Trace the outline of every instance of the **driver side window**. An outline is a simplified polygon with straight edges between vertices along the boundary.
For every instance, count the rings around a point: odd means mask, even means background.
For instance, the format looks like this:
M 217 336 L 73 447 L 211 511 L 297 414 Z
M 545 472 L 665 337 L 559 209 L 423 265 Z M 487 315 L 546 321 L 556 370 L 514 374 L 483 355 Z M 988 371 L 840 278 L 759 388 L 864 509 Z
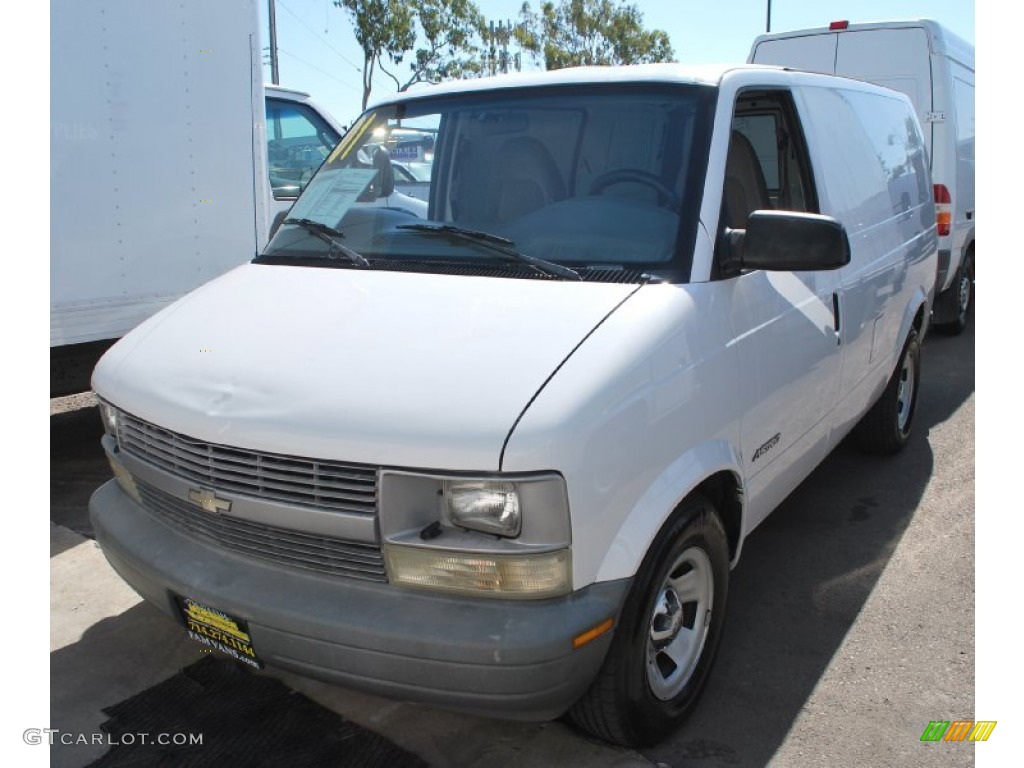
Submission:
M 733 229 L 745 229 L 747 219 L 754 210 L 770 209 L 800 212 L 817 212 L 817 199 L 813 188 L 804 139 L 790 94 L 784 91 L 742 92 L 737 100 L 732 125 L 723 199 L 723 213 L 726 226 Z
M 271 187 L 275 200 L 294 200 L 333 148 L 340 138 L 314 111 L 300 104 L 270 98 L 266 99 L 266 126 L 268 166 Z

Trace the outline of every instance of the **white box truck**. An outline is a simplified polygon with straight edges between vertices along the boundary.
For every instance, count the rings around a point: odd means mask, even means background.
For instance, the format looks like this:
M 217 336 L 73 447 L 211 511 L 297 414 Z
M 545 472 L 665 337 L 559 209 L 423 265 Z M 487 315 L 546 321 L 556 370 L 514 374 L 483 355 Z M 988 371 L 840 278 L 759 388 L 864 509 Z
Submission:
M 106 347 L 143 320 L 202 283 L 255 256 L 267 242 L 271 229 L 340 137 L 341 128 L 304 93 L 263 85 L 257 0 L 221 0 L 213 4 L 196 0 L 164 4 L 114 0 L 99 2 L 54 1 L 51 6 L 51 397 L 88 389 L 92 368 Z
M 923 128 L 931 166 L 940 237 L 940 252 L 933 323 L 938 330 L 957 335 L 966 328 L 973 298 L 975 239 L 975 119 L 974 96 L 975 80 L 974 47 L 933 20 L 912 20 L 856 24 L 835 20 L 827 27 L 759 36 L 755 40 L 748 60 L 752 63 L 778 65 L 868 81 L 906 94 L 911 100 Z

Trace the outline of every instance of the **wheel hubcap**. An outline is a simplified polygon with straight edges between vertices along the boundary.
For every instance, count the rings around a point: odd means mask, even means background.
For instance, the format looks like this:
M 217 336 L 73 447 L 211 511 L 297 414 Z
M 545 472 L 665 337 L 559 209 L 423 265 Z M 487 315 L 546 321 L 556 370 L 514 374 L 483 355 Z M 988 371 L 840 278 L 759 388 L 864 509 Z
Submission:
M 970 302 L 971 290 L 971 281 L 970 276 L 966 270 L 962 273 L 959 288 L 958 305 L 959 313 L 964 316 L 967 313 Z
M 697 547 L 691 547 L 680 554 L 669 570 L 658 592 L 650 622 L 646 659 L 648 684 L 654 696 L 661 700 L 673 699 L 687 684 L 701 656 L 709 628 L 713 601 L 714 581 L 710 560 L 703 550 Z
M 677 636 L 683 624 L 683 608 L 680 598 L 673 588 L 668 587 L 660 595 L 655 610 L 651 626 L 651 638 L 656 649 L 660 650 L 670 645 Z
M 916 383 L 914 365 L 910 355 L 906 355 L 901 369 L 898 393 L 898 406 L 897 417 L 898 427 L 901 433 L 906 433 L 910 420 Z

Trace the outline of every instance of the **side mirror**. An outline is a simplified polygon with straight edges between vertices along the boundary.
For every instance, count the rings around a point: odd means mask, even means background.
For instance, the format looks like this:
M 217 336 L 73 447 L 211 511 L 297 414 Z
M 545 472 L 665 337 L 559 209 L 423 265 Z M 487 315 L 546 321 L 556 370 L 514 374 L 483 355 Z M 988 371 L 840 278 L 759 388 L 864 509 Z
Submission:
M 844 226 L 832 217 L 816 214 L 758 210 L 750 214 L 745 230 L 726 229 L 721 265 L 724 271 L 736 271 L 746 269 L 759 269 L 769 271 L 820 271 L 840 268 L 850 262 L 850 245 Z
M 270 227 L 268 241 L 274 236 L 288 215 L 290 209 L 288 210 L 280 211 L 275 215 Z
M 388 197 L 394 192 L 395 180 L 393 168 L 388 151 L 382 147 L 378 147 L 374 152 L 372 159 L 373 166 L 378 172 L 378 177 L 375 183 L 378 187 L 377 193 L 377 197 Z
M 394 191 L 395 180 L 394 171 L 388 151 L 384 147 L 377 146 L 372 148 L 365 147 L 360 150 L 360 154 L 358 167 L 366 168 L 367 156 L 369 157 L 369 164 L 376 172 L 371 181 L 358 198 L 358 202 L 365 203 L 371 203 L 380 198 L 390 196 Z

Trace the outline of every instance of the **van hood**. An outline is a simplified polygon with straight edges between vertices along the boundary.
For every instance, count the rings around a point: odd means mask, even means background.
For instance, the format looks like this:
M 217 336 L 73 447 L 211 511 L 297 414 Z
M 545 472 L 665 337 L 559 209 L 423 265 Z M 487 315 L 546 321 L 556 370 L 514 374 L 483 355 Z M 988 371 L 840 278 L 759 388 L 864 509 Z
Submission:
M 636 285 L 460 276 L 247 264 L 207 284 L 142 324 L 107 352 L 94 372 L 93 386 L 99 396 L 139 418 L 199 440 L 260 451 L 378 465 L 476 471 L 497 471 L 501 448 L 514 422 L 550 375 L 600 321 L 637 289 Z

